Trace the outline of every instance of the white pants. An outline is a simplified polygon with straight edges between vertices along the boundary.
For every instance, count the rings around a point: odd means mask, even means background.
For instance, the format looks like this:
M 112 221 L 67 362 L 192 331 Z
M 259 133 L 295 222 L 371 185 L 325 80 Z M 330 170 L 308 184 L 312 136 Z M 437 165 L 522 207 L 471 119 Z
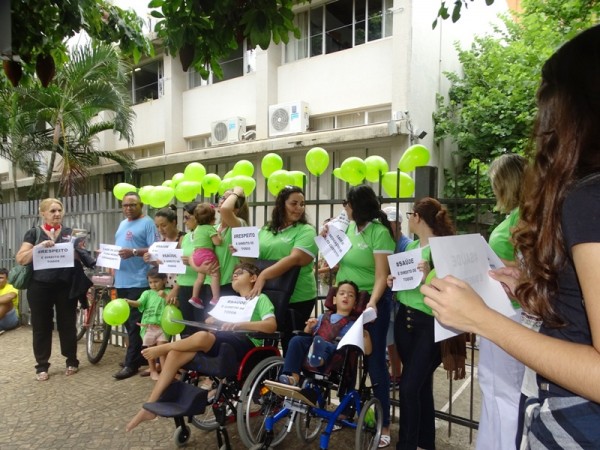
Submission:
M 476 445 L 476 450 L 514 450 L 519 418 L 519 403 L 524 371 L 524 365 L 487 339 L 481 337 L 479 347 L 479 356 L 478 375 L 481 392 L 481 413 Z M 520 323 L 520 309 L 513 320 Z

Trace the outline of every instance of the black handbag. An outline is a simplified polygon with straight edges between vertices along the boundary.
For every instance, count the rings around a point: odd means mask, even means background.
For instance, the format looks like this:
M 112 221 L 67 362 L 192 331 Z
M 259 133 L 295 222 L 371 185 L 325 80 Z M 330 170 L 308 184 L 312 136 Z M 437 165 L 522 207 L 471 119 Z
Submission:
M 23 265 L 16 265 L 10 269 L 8 276 L 8 283 L 12 285 L 15 288 L 21 290 L 27 289 L 31 281 L 33 274 L 33 263 Z M 41 234 L 41 231 L 39 227 L 36 227 L 36 244 L 39 239 Z

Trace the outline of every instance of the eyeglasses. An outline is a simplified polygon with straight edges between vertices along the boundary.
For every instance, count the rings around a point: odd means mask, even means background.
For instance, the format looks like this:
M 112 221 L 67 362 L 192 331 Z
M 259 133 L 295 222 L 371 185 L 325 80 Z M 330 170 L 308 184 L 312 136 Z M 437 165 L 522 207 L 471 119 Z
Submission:
M 232 275 L 234 277 L 238 277 L 243 275 L 246 271 L 242 269 L 241 269 L 234 271 Z
M 343 200 L 342 203 L 343 207 L 346 207 L 348 204 L 349 203 L 348 200 Z
M 411 215 L 414 215 L 418 213 L 412 212 L 407 212 L 406 215 L 409 219 Z
M 136 203 L 133 203 L 129 204 L 122 204 L 122 207 L 125 208 L 134 208 L 138 206 L 140 204 Z

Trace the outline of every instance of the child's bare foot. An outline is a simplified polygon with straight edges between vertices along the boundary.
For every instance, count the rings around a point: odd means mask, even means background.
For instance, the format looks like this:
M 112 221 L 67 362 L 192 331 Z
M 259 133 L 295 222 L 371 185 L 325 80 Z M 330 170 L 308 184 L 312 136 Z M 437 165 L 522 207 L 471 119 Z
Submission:
M 158 381 L 159 379 L 159 373 L 155 371 L 152 371 L 150 374 L 150 378 L 155 381 Z
M 157 416 L 155 414 L 142 408 L 131 420 L 126 427 L 126 431 L 128 432 L 132 430 L 136 427 L 142 422 L 147 421 L 153 420 Z
M 165 355 L 169 352 L 170 348 L 168 344 L 159 345 L 148 347 L 142 350 L 142 354 L 144 358 L 150 361 L 158 358 Z

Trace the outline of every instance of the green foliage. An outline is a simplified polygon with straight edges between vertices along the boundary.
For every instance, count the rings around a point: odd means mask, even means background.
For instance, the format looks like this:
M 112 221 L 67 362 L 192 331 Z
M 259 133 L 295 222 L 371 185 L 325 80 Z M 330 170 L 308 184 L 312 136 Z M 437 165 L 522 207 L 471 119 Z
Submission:
M 290 31 L 299 38 L 299 31 L 293 24 L 293 0 L 208 0 L 200 2 L 193 0 L 151 0 L 149 7 L 154 9 L 150 15 L 163 20 L 158 21 L 155 27 L 158 37 L 162 38 L 167 49 L 173 55 L 180 55 L 185 70 L 187 70 L 185 60 L 189 59 L 191 64 L 202 77 L 207 78 L 210 67 L 217 76 L 222 76 L 219 60 L 228 55 L 240 45 L 246 37 L 252 44 L 265 49 L 273 42 L 277 44 L 281 42 L 288 43 Z
M 468 7 L 468 1 L 472 2 L 477 0 L 454 0 L 452 10 L 451 16 L 448 7 L 445 0 L 442 0 L 440 8 L 438 11 L 438 15 L 432 24 L 432 28 L 435 28 L 437 25 L 438 19 L 446 20 L 451 17 L 453 22 L 457 22 L 461 17 L 463 5 L 466 10 Z M 486 5 L 492 5 L 494 2 L 494 0 L 485 0 Z
M 477 37 L 469 49 L 461 49 L 456 45 L 462 67 L 462 73 L 446 73 L 447 78 L 453 83 L 447 99 L 438 95 L 438 111 L 434 114 L 436 143 L 450 138 L 457 146 L 455 175 L 450 173 L 444 195 L 451 197 L 457 194 L 461 197 L 485 198 L 492 196 L 486 177 L 477 182 L 476 170 L 483 168 L 478 164 L 489 164 L 493 159 L 506 152 L 524 154 L 528 144 L 536 111 L 535 96 L 543 63 L 557 47 L 578 32 L 592 25 L 600 10 L 599 2 L 595 0 L 523 0 L 523 12 L 515 17 L 502 16 L 502 26 L 494 27 L 493 34 Z M 461 212 L 460 216 L 465 220 L 470 220 L 469 212 Z

